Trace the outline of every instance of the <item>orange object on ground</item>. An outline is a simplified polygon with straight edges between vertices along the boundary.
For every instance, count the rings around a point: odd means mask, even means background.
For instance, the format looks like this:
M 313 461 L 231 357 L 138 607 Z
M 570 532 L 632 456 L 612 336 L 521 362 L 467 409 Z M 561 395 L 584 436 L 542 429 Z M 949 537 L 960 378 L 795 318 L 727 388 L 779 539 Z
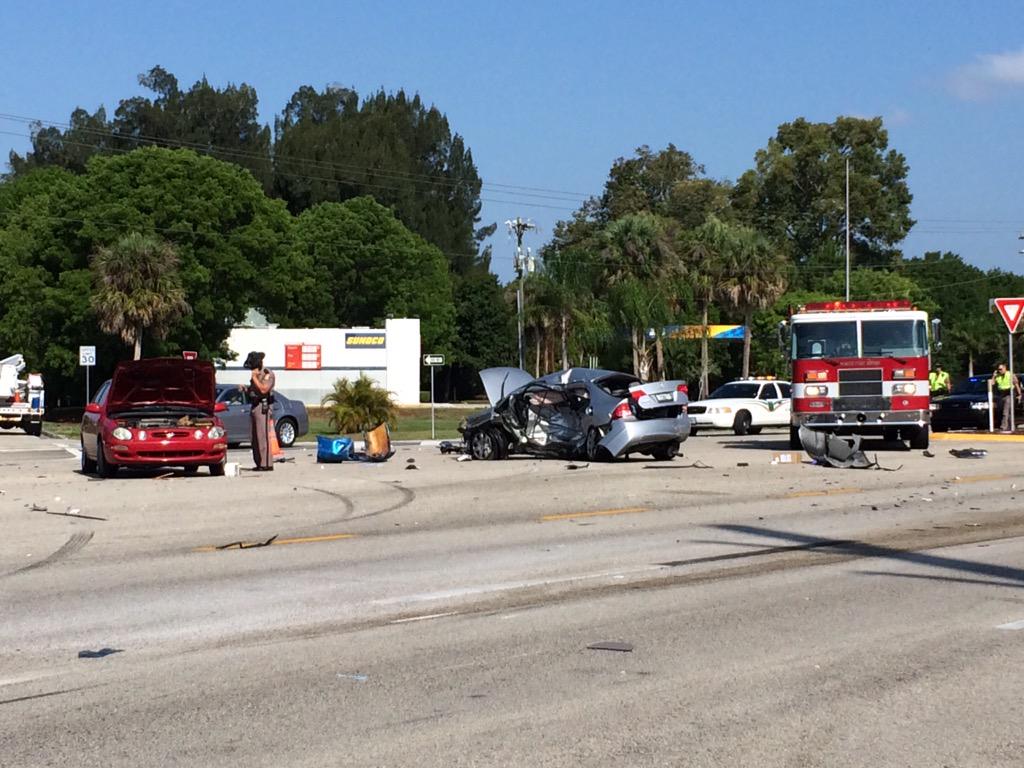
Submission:
M 385 422 L 374 429 L 364 433 L 365 456 L 372 461 L 384 461 L 391 457 L 394 453 L 391 444 L 389 428 Z
M 274 420 L 270 419 L 269 439 L 270 451 L 272 459 L 276 461 L 284 458 L 284 452 L 279 443 L 276 433 L 276 429 Z

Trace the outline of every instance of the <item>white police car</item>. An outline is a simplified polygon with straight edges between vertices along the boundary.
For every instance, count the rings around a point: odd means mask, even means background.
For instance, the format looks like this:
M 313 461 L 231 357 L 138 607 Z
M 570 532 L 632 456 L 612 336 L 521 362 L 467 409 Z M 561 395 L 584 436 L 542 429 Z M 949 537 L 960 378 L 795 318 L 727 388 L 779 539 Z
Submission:
M 755 378 L 730 382 L 713 391 L 707 399 L 690 402 L 688 409 L 692 436 L 702 429 L 732 429 L 737 435 L 758 434 L 764 426 L 789 426 L 791 409 L 791 386 L 789 382 L 775 380 L 768 378 Z

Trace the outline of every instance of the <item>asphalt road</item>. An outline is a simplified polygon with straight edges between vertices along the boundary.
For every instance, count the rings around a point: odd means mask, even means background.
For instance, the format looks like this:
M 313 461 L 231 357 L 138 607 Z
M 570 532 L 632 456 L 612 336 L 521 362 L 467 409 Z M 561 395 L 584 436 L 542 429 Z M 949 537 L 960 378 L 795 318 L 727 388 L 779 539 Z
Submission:
M 77 474 L 73 453 L 57 441 L 0 433 L 0 765 L 7 766 L 511 766 L 1018 766 L 1024 763 L 1024 706 L 1019 688 L 1024 657 L 1024 483 L 1018 442 L 985 443 L 986 459 L 955 459 L 946 452 L 969 442 L 935 442 L 932 457 L 880 445 L 877 459 L 890 471 L 770 464 L 773 453 L 786 452 L 784 435 L 696 437 L 674 462 L 633 461 L 587 466 L 556 461 L 458 462 L 430 448 L 404 448 L 386 465 L 319 465 L 302 449 L 273 473 L 220 478 L 137 474 L 103 482 Z M 627 643 L 631 651 L 587 649 L 601 640 Z

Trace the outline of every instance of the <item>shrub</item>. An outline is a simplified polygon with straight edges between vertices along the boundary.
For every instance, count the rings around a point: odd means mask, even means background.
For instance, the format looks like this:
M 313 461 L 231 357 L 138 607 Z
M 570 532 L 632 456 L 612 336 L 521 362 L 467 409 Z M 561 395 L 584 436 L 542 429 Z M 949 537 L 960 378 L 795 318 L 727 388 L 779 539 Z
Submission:
M 340 379 L 335 382 L 333 391 L 323 397 L 321 403 L 327 410 L 328 419 L 332 429 L 339 433 L 358 433 L 372 429 L 383 423 L 393 426 L 397 413 L 397 407 L 388 391 L 378 387 L 372 379 L 363 373 L 354 383 L 347 379 Z

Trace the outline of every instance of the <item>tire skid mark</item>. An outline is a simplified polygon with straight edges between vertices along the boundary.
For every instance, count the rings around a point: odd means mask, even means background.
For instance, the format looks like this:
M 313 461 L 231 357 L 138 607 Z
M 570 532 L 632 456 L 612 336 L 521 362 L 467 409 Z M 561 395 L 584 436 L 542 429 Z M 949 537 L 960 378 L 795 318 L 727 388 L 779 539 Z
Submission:
M 416 498 L 416 493 L 411 489 L 402 486 L 389 483 L 383 483 L 387 487 L 398 491 L 403 497 L 400 501 L 388 507 L 379 510 L 350 517 L 349 520 L 355 520 L 368 518 L 391 512 L 396 511 L 412 503 Z
M 344 516 L 306 527 L 311 528 L 317 528 L 344 522 L 350 519 L 355 509 L 355 504 L 349 497 L 337 492 L 325 489 L 310 487 L 302 487 L 303 489 L 327 496 L 341 502 L 344 508 Z
M 304 488 L 308 490 L 335 498 L 343 503 L 345 507 L 345 516 L 318 523 L 308 527 L 316 528 L 373 517 L 400 509 L 412 503 L 416 497 L 415 492 L 408 488 L 391 483 L 380 483 L 390 489 L 397 490 L 403 497 L 396 503 L 382 509 L 357 515 L 353 514 L 356 506 L 352 500 L 340 493 L 324 489 L 309 487 Z
M 88 532 L 82 532 L 73 534 L 64 545 L 48 556 L 40 560 L 18 569 L 7 575 L 13 575 L 37 569 L 54 563 L 75 553 L 84 547 L 94 537 L 94 532 L 90 531 Z

